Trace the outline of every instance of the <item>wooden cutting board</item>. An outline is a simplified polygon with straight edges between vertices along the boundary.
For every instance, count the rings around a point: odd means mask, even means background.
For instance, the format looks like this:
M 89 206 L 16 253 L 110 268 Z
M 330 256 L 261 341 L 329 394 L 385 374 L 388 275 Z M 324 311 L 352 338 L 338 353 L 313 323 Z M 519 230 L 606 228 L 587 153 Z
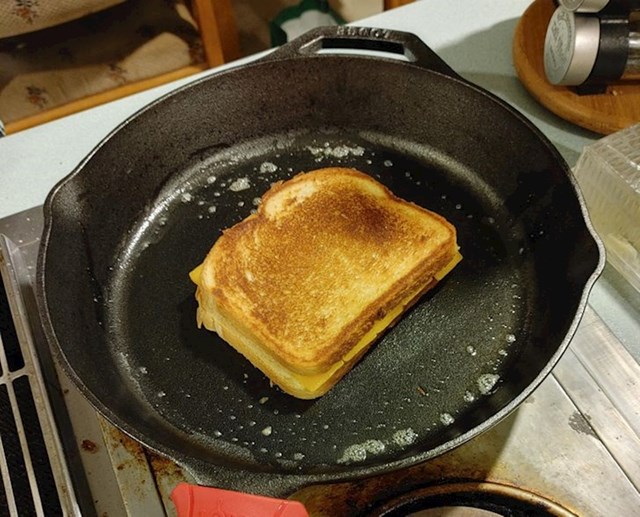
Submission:
M 516 72 L 521 82 L 535 99 L 555 114 L 575 124 L 601 134 L 609 134 L 634 124 L 640 122 L 640 82 L 620 82 L 607 86 L 603 93 L 589 94 L 579 94 L 575 87 L 554 86 L 547 81 L 544 71 L 543 56 L 544 42 L 548 23 L 556 7 L 553 0 L 535 0 L 527 9 L 517 24 L 513 41 L 513 59 Z

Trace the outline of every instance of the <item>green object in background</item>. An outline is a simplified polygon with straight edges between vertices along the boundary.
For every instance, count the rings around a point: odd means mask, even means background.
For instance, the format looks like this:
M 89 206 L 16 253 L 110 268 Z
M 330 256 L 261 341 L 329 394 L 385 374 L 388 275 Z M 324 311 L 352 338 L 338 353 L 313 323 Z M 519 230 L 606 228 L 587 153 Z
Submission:
M 271 44 L 273 47 L 281 45 L 289 41 L 314 28 L 322 26 L 340 25 L 346 22 L 335 12 L 331 9 L 327 0 L 302 0 L 299 4 L 285 9 L 278 14 L 270 23 L 270 32 Z

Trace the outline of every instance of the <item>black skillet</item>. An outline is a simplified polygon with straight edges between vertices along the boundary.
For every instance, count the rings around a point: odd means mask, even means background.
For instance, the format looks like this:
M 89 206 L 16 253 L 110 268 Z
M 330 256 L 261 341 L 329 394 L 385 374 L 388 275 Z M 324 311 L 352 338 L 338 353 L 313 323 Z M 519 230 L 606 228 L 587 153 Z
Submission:
M 355 478 L 401 468 L 432 458 L 483 432 L 513 410 L 545 378 L 567 346 L 585 306 L 587 293 L 603 267 L 603 259 L 568 167 L 554 147 L 530 122 L 498 98 L 460 78 L 414 35 L 377 29 L 334 28 L 313 31 L 261 60 L 190 84 L 143 109 L 110 134 L 49 196 L 45 205 L 46 227 L 39 259 L 38 296 L 46 333 L 69 374 L 89 400 L 117 427 L 188 469 L 201 484 L 274 495 L 286 494 L 305 484 Z M 214 334 L 196 328 L 194 290 L 187 273 L 201 261 L 222 230 L 246 217 L 272 182 L 288 178 L 297 172 L 334 165 L 354 167 L 378 179 L 398 195 L 444 215 L 457 227 L 463 261 L 438 287 L 415 306 L 335 388 L 317 401 L 300 401 L 272 387 L 264 376 Z M 382 50 L 387 57 L 328 52 L 332 48 Z

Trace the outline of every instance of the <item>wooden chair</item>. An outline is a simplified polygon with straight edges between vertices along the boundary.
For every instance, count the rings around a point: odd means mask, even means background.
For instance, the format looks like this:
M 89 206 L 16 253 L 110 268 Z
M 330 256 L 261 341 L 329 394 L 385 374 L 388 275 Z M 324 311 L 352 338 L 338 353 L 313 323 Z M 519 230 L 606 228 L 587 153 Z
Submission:
M 209 67 L 214 67 L 240 57 L 240 51 L 237 26 L 232 7 L 232 0 L 192 0 L 195 19 L 199 26 L 204 49 Z
M 83 110 L 199 72 L 208 68 L 217 66 L 240 57 L 240 51 L 237 27 L 232 7 L 232 0 L 192 0 L 187 6 L 190 16 L 196 23 L 204 58 L 200 62 L 196 62 L 131 82 L 126 82 L 93 94 L 70 100 L 63 104 L 53 106 L 49 109 L 43 110 L 20 119 L 5 121 L 5 132 L 9 134 Z
M 415 0 L 384 0 L 383 7 L 384 5 L 384 10 L 387 10 L 402 6 L 413 2 Z

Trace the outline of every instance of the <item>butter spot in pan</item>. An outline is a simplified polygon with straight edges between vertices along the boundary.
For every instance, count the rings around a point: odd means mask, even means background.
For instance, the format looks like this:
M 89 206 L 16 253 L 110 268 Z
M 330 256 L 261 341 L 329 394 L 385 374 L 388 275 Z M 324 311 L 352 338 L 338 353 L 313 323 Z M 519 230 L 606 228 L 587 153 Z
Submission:
M 247 177 L 243 177 L 237 179 L 230 184 L 228 188 L 232 191 L 236 192 L 248 189 L 251 187 L 249 180 Z

